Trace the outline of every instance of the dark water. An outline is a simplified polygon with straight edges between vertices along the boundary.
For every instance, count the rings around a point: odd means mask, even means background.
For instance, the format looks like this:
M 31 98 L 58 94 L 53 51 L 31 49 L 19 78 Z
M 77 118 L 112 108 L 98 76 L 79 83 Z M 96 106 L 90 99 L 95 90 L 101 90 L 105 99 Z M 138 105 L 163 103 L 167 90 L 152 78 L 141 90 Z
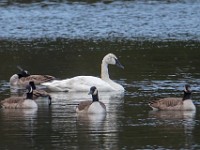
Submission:
M 0 149 L 108 149 L 186 149 L 200 149 L 200 143 L 200 121 L 199 109 L 200 71 L 199 30 L 198 25 L 200 1 L 101 1 L 64 1 L 60 2 L 38 1 L 5 1 L 0 3 L 0 59 L 0 100 L 15 94 L 21 94 L 17 90 L 11 89 L 8 82 L 11 75 L 18 72 L 17 65 L 21 66 L 33 74 L 49 74 L 61 79 L 69 78 L 79 75 L 88 75 L 99 76 L 101 59 L 107 54 L 111 52 L 117 55 L 121 63 L 125 66 L 124 71 L 114 66 L 109 66 L 110 77 L 125 87 L 126 91 L 124 95 L 117 93 L 100 93 L 100 98 L 106 105 L 108 111 L 106 116 L 78 116 L 73 109 L 79 102 L 91 98 L 87 93 L 50 93 L 52 97 L 52 106 L 48 107 L 46 98 L 37 101 L 39 108 L 35 110 L 8 110 L 0 109 Z M 147 104 L 149 100 L 172 96 L 181 97 L 183 88 L 187 82 L 192 86 L 193 94 L 193 99 L 197 108 L 197 112 L 152 112 Z

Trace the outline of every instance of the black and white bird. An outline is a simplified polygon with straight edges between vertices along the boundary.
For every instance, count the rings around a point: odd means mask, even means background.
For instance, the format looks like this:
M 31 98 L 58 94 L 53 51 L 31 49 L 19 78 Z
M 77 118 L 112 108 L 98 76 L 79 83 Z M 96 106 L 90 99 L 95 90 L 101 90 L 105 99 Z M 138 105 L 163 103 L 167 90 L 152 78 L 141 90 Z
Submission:
M 104 103 L 100 101 L 99 102 L 98 92 L 97 88 L 94 86 L 93 85 L 90 89 L 89 94 L 93 95 L 92 96 L 92 101 L 84 101 L 80 102 L 76 109 L 76 112 L 79 113 L 97 114 L 102 114 L 104 113 L 105 115 L 106 111 L 106 107 Z

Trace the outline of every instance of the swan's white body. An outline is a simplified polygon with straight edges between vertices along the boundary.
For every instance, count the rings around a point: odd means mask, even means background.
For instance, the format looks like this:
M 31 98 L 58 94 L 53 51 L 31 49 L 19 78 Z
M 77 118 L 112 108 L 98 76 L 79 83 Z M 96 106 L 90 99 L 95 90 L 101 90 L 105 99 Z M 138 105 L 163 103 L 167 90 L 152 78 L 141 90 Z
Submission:
M 120 85 L 116 83 L 111 80 L 106 82 L 100 78 L 95 77 L 91 76 L 79 76 L 68 79 L 62 80 L 61 81 L 57 80 L 50 82 L 42 84 L 46 86 L 52 91 L 62 91 L 62 92 L 66 91 L 70 92 L 74 91 L 79 92 L 88 91 L 88 90 L 91 86 L 92 85 L 96 86 L 99 90 L 99 91 L 103 92 L 120 91 L 124 91 L 124 88 Z
M 113 81 L 109 78 L 108 68 L 108 64 L 114 64 L 112 65 L 118 64 L 121 68 L 122 66 L 117 59 L 117 57 L 113 54 L 108 54 L 103 58 L 101 66 L 101 78 L 96 77 L 92 76 L 79 76 L 63 80 L 55 80 L 51 82 L 48 82 L 41 84 L 44 85 L 49 89 L 52 91 L 69 91 L 67 92 L 75 91 L 79 92 L 88 91 L 88 89 L 92 86 L 96 86 L 99 91 L 104 92 L 119 91 L 124 92 L 124 88 L 119 84 Z

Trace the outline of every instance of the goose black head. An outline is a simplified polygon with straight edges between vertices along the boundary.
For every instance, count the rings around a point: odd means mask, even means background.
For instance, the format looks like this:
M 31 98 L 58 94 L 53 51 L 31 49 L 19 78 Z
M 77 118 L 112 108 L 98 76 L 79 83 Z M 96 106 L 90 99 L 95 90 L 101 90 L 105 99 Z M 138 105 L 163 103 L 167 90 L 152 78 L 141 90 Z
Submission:
M 20 66 L 17 66 L 17 68 L 22 72 L 18 73 L 19 78 L 23 77 L 27 77 L 30 76 L 30 75 L 27 70 L 22 69 Z
M 29 85 L 27 85 L 26 88 L 26 99 L 33 99 L 33 90 L 31 86 Z
M 91 94 L 93 99 L 93 101 L 98 101 L 99 100 L 98 95 L 98 91 L 96 87 L 94 86 L 93 85 L 90 89 L 89 93 L 87 94 Z
M 34 91 L 36 88 L 34 81 L 30 81 L 29 84 L 32 88 Z
M 190 99 L 191 99 L 191 94 L 192 94 L 191 90 L 191 86 L 188 84 L 185 85 L 184 93 L 183 100 Z

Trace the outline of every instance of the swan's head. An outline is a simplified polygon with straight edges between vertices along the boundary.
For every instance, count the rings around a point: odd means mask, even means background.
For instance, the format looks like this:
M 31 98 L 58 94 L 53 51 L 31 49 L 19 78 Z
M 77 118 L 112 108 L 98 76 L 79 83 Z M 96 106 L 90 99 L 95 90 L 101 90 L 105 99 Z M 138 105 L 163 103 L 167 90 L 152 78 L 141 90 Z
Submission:
M 102 62 L 106 63 L 107 64 L 117 65 L 118 67 L 123 68 L 125 67 L 120 63 L 118 59 L 114 54 L 110 53 L 108 54 L 103 58 Z

